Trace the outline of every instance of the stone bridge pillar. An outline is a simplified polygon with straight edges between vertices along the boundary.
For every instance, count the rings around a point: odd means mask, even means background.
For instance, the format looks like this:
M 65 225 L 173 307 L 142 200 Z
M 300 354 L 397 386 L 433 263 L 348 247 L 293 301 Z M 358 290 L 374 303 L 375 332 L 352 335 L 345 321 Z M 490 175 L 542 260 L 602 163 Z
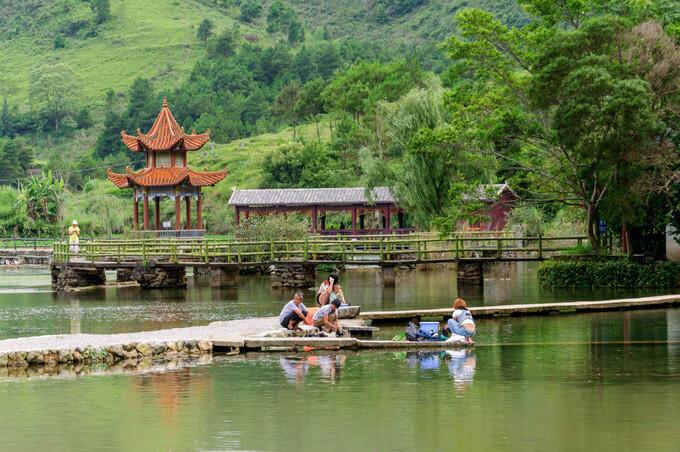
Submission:
M 217 267 L 213 267 L 211 273 L 211 287 L 218 288 L 234 288 L 238 287 L 239 275 L 239 267 L 236 265 L 229 265 L 231 266 Z
M 396 275 L 395 269 L 395 265 L 382 263 L 381 265 L 382 279 L 382 283 L 383 287 L 395 287 Z
M 52 265 L 51 269 L 52 289 L 58 291 L 68 291 L 76 287 L 82 287 L 102 285 L 106 283 L 106 278 L 104 270 L 92 267 L 88 268 L 79 268 L 66 265 L 64 267 Z
M 130 277 L 134 280 L 138 282 L 143 289 L 168 288 L 186 288 L 187 286 L 185 267 L 181 266 L 156 266 L 153 262 L 149 262 L 146 267 L 141 264 L 137 265 L 132 271 Z
M 316 272 L 316 268 L 314 264 L 294 263 L 287 264 L 277 263 L 272 273 L 272 288 L 309 288 L 315 286 Z
M 457 267 L 457 285 L 475 285 L 482 286 L 484 273 L 483 270 L 483 262 L 458 262 Z

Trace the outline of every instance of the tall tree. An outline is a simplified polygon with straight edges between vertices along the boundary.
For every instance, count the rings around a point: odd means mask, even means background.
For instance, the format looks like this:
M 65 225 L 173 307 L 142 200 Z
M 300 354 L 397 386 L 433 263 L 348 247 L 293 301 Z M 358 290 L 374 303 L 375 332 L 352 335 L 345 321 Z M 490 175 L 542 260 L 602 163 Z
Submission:
M 58 131 L 60 120 L 64 117 L 71 114 L 78 103 L 81 85 L 79 75 L 66 63 L 57 63 L 40 66 L 31 71 L 29 77 L 31 102 L 35 105 L 43 107 L 47 114 L 54 122 L 55 130 Z
M 291 81 L 288 85 L 283 88 L 275 99 L 271 107 L 271 111 L 273 115 L 285 120 L 289 121 L 293 128 L 293 139 L 296 140 L 296 124 L 298 116 L 295 107 L 299 97 L 300 87 L 296 81 Z
M 245 22 L 251 22 L 262 14 L 262 3 L 258 0 L 242 0 L 240 7 L 241 11 L 241 20 Z
M 214 25 L 209 19 L 205 18 L 200 24 L 197 33 L 198 38 L 204 41 L 204 47 L 207 47 L 207 42 L 208 38 L 212 36 L 213 32 Z
M 464 151 L 504 161 L 518 175 L 525 190 L 525 197 L 543 202 L 558 202 L 582 208 L 586 216 L 586 228 L 591 244 L 597 249 L 600 243 L 597 225 L 604 200 L 636 171 L 633 154 L 659 155 L 662 150 L 659 139 L 671 125 L 670 133 L 675 134 L 676 126 L 663 121 L 655 107 L 653 85 L 632 71 L 631 59 L 623 59 L 626 52 L 625 36 L 630 34 L 630 22 L 609 16 L 575 20 L 573 30 L 540 26 L 509 30 L 487 13 L 477 10 L 465 10 L 458 13 L 460 36 L 449 38 L 443 48 L 455 63 L 452 72 L 460 77 L 445 100 L 453 118 L 451 125 L 439 132 L 438 141 L 458 153 Z
M 323 94 L 325 87 L 324 79 L 318 78 L 307 83 L 300 92 L 299 97 L 295 106 L 295 111 L 298 116 L 305 118 L 311 118 L 315 121 L 318 141 L 320 141 L 320 136 L 318 122 L 318 117 L 325 112 Z

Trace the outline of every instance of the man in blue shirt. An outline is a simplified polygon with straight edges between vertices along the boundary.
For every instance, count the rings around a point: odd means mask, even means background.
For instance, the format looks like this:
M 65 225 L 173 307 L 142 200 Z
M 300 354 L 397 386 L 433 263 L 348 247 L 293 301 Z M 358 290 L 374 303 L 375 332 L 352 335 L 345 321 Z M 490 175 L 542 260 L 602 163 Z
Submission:
M 305 320 L 307 314 L 307 310 L 305 306 L 302 302 L 303 298 L 303 292 L 297 292 L 294 297 L 294 299 L 288 302 L 283 308 L 280 314 L 279 319 L 281 326 L 289 330 L 300 331 L 299 324 L 300 322 Z

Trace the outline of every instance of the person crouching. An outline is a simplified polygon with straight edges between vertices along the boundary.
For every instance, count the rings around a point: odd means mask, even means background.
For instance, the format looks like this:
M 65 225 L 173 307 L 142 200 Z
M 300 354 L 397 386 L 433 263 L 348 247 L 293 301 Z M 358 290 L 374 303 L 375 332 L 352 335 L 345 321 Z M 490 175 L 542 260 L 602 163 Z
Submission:
M 451 333 L 463 336 L 468 339 L 476 334 L 476 327 L 471 312 L 466 308 L 466 303 L 463 299 L 459 298 L 454 301 L 454 311 L 452 314 L 452 318 L 448 320 L 445 329 L 451 332 Z
M 300 322 L 305 320 L 307 313 L 307 309 L 302 302 L 304 296 L 302 292 L 297 292 L 294 297 L 294 299 L 288 302 L 283 308 L 280 314 L 279 319 L 281 326 L 289 330 L 298 331 L 302 330 L 298 326 Z
M 313 326 L 318 328 L 325 329 L 329 332 L 335 330 L 337 335 L 343 335 L 344 333 L 341 327 L 339 326 L 337 316 L 337 310 L 341 304 L 340 299 L 336 299 L 322 307 L 314 314 L 313 321 Z

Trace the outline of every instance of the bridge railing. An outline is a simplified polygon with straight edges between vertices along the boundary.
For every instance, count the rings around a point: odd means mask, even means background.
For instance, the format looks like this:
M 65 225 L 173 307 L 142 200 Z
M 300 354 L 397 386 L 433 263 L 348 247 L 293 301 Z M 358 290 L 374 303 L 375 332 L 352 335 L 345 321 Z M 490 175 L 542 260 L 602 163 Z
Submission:
M 58 261 L 68 261 L 74 257 L 86 261 L 147 262 L 151 260 L 164 260 L 174 262 L 200 262 L 267 263 L 279 261 L 305 261 L 328 262 L 377 261 L 432 262 L 474 258 L 494 260 L 517 258 L 540 260 L 553 254 L 573 248 L 588 238 L 584 236 L 558 237 L 528 237 L 519 239 L 515 237 L 501 235 L 494 237 L 489 234 L 471 234 L 465 233 L 443 238 L 430 234 L 402 236 L 362 237 L 337 237 L 332 240 L 320 237 L 310 237 L 300 240 L 244 241 L 216 239 L 180 239 L 98 240 L 80 241 L 78 254 L 70 252 L 68 241 L 55 243 L 53 260 Z
M 41 249 L 48 249 L 53 248 L 54 244 L 61 240 L 58 238 L 1 238 L 0 236 L 0 250 L 7 250 L 11 249 L 15 250 L 30 249 L 36 250 Z M 90 240 L 88 239 L 80 239 L 83 240 Z

